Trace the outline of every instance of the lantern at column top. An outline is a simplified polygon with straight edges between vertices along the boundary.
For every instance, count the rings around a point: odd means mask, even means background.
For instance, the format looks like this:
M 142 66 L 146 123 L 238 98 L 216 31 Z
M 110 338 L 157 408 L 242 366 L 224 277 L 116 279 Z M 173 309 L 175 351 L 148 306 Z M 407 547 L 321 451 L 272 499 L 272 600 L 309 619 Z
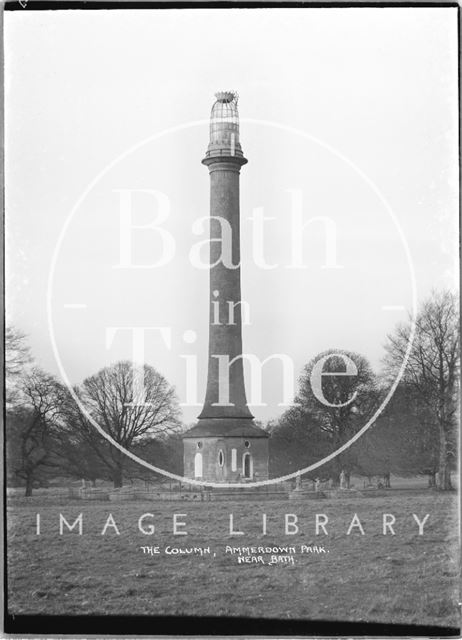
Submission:
M 212 108 L 210 120 L 210 139 L 208 149 L 206 155 L 206 159 L 219 156 L 244 158 L 239 139 L 239 117 L 237 105 L 238 103 L 238 96 L 237 92 L 231 91 L 222 91 L 215 94 L 216 100 Z

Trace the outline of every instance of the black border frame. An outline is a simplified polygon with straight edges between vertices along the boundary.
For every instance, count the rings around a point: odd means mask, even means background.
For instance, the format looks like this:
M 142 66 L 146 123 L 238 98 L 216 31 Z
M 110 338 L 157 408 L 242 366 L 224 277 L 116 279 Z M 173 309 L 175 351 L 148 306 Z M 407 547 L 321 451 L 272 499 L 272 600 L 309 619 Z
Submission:
M 417 636 L 427 638 L 459 637 L 459 628 L 431 626 L 320 620 L 293 620 L 229 617 L 155 616 L 34 616 L 21 615 L 13 616 L 8 614 L 5 618 L 4 630 L 8 633 L 19 634 L 50 634 L 93 635 L 148 636 L 153 637 L 165 634 L 176 636 L 234 636 L 299 637 L 324 636 L 337 637 L 341 636 L 372 637 L 413 637 Z
M 301 0 L 297 1 L 289 0 L 246 0 L 146 0 L 123 0 L 118 1 L 78 0 L 20 0 L 5 0 L 4 11 L 18 11 L 69 10 L 128 10 L 185 9 L 192 9 L 205 8 L 209 9 L 232 8 L 247 8 L 251 9 L 266 8 L 402 8 L 459 8 L 459 3 L 455 0 L 414 0 L 379 1 L 367 0 L 362 1 L 322 0 Z
M 2 617 L 3 631 L 9 634 L 46 635 L 54 634 L 74 636 L 82 635 L 115 636 L 212 636 L 325 637 L 357 636 L 362 637 L 460 637 L 462 628 L 403 624 L 298 619 L 290 620 L 263 618 L 168 616 L 157 616 L 71 615 L 67 616 L 45 615 L 13 615 L 8 613 L 7 579 L 6 484 L 6 450 L 5 439 L 2 432 L 3 448 L 3 491 L 1 497 L 3 509 L 3 586 L 4 592 Z M 195 0 L 122 0 L 118 1 L 90 0 L 5 0 L 4 11 L 99 10 L 221 9 L 300 8 L 457 8 L 459 130 L 458 134 L 459 188 L 462 184 L 461 161 L 461 51 L 460 32 L 461 12 L 459 2 L 452 0 L 379 1 L 317 0 L 306 1 L 262 0 L 217 0 L 211 1 Z M 5 291 L 4 283 L 5 265 L 4 142 L 4 117 L 0 125 L 1 165 L 0 185 L 2 189 L 2 227 L 3 235 L 0 251 L 2 267 L 2 312 L 1 317 L 3 336 L 2 388 L 0 393 L 2 401 L 2 420 L 4 425 L 6 416 L 5 397 Z M 2 46 L 1 53 L 1 80 L 4 87 L 4 50 Z M 3 33 L 3 13 L 0 19 Z M 3 97 L 2 110 L 5 114 Z

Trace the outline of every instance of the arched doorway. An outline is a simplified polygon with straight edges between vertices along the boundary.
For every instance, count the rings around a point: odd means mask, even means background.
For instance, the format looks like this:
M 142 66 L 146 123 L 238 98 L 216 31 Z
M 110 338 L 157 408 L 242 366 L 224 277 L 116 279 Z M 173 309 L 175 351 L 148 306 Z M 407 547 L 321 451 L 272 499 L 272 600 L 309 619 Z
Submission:
M 252 478 L 253 476 L 253 463 L 252 458 L 250 453 L 246 452 L 243 456 L 243 465 L 242 463 L 243 471 L 243 477 L 246 478 Z
M 195 478 L 202 478 L 203 472 L 203 470 L 202 453 L 197 452 L 195 455 L 194 462 L 194 472 Z

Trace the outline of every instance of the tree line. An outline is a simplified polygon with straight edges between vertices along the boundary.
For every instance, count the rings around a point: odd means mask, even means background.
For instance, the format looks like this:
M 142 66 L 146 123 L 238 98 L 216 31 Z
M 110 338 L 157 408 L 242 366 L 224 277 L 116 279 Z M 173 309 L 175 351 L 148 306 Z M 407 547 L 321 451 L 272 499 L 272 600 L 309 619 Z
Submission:
M 6 334 L 7 357 L 6 432 L 8 481 L 12 483 L 19 481 L 25 485 L 25 496 L 31 495 L 34 487 L 54 477 L 82 478 L 93 483 L 98 479 L 111 480 L 116 488 L 122 487 L 126 477 L 152 479 L 154 474 L 135 463 L 97 431 L 91 420 L 95 421 L 117 444 L 145 459 L 180 474 L 182 468 L 178 435 L 181 427 L 178 402 L 174 389 L 153 367 L 145 365 L 142 372 L 144 379 L 144 395 L 142 404 L 136 397 L 135 370 L 130 362 L 122 361 L 102 369 L 73 388 L 74 398 L 69 389 L 54 377 L 31 364 L 31 359 L 24 335 L 11 327 Z
M 427 475 L 430 486 L 443 490 L 451 489 L 451 471 L 457 467 L 457 434 L 459 415 L 459 343 L 460 339 L 458 301 L 451 292 L 434 292 L 422 305 L 416 318 L 414 339 L 402 377 L 391 399 L 366 433 L 330 462 L 308 475 L 312 478 L 330 479 L 336 485 L 343 470 L 348 484 L 351 474 L 367 477 L 382 476 L 383 486 L 389 486 L 391 473 L 401 476 Z M 333 349 L 320 355 L 330 355 L 325 364 L 324 371 L 333 373 L 346 370 L 340 354 L 348 356 L 356 365 L 357 376 L 323 376 L 323 394 L 332 406 L 326 406 L 316 398 L 310 383 L 312 371 L 319 357 L 307 364 L 299 380 L 299 389 L 293 405 L 276 421 L 269 425 L 273 441 L 271 465 L 277 475 L 306 467 L 336 450 L 349 441 L 374 414 L 385 398 L 403 363 L 413 325 L 410 320 L 397 326 L 387 338 L 382 373 L 375 375 L 366 359 L 360 354 Z
M 56 477 L 82 478 L 94 483 L 98 479 L 112 480 L 114 487 L 121 487 L 127 478 L 153 479 L 154 474 L 130 459 L 95 429 L 92 419 L 121 447 L 164 469 L 182 476 L 182 450 L 180 412 L 175 390 L 159 372 L 146 364 L 143 369 L 144 391 L 143 403 L 136 402 L 135 371 L 131 362 L 121 361 L 102 369 L 70 390 L 53 376 L 34 366 L 25 335 L 11 327 L 6 330 L 5 366 L 6 370 L 6 433 L 8 482 L 24 485 L 26 495 L 31 495 L 34 487 Z M 369 478 L 380 476 L 387 487 L 392 473 L 402 476 L 427 475 L 430 486 L 443 490 L 451 490 L 451 473 L 457 462 L 458 395 L 459 389 L 459 319 L 457 299 L 451 292 L 434 292 L 420 308 L 415 326 L 415 336 L 404 373 L 393 396 L 367 432 L 347 449 L 308 476 L 330 480 L 333 485 L 338 484 L 342 471 L 348 484 L 351 474 Z M 376 412 L 386 396 L 403 363 L 412 327 L 410 321 L 399 325 L 387 338 L 382 373 L 376 376 L 366 358 L 359 354 L 341 350 L 328 350 L 304 366 L 293 405 L 279 418 L 264 426 L 270 431 L 270 473 L 273 478 L 294 472 L 319 460 L 346 444 Z M 322 403 L 313 391 L 311 379 L 314 367 L 321 356 L 326 356 L 322 379 L 322 394 L 328 403 Z M 345 370 L 343 355 L 355 362 L 356 375 L 334 375 Z

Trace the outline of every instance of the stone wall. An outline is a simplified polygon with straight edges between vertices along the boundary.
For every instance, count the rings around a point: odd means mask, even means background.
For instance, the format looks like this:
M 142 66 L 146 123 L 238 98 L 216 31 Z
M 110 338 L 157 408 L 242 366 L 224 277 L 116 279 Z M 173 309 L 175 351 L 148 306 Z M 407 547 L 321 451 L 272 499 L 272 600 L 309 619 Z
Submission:
M 184 438 L 184 476 L 193 479 L 215 482 L 248 482 L 264 480 L 268 478 L 268 438 L 236 437 L 219 437 Z M 196 454 L 200 454 L 202 458 L 202 477 L 195 477 L 195 460 Z M 244 458 L 246 454 L 250 456 L 251 462 L 251 477 L 244 478 Z M 233 448 L 235 450 L 236 470 L 233 469 Z M 223 465 L 219 464 L 220 450 L 223 455 Z

